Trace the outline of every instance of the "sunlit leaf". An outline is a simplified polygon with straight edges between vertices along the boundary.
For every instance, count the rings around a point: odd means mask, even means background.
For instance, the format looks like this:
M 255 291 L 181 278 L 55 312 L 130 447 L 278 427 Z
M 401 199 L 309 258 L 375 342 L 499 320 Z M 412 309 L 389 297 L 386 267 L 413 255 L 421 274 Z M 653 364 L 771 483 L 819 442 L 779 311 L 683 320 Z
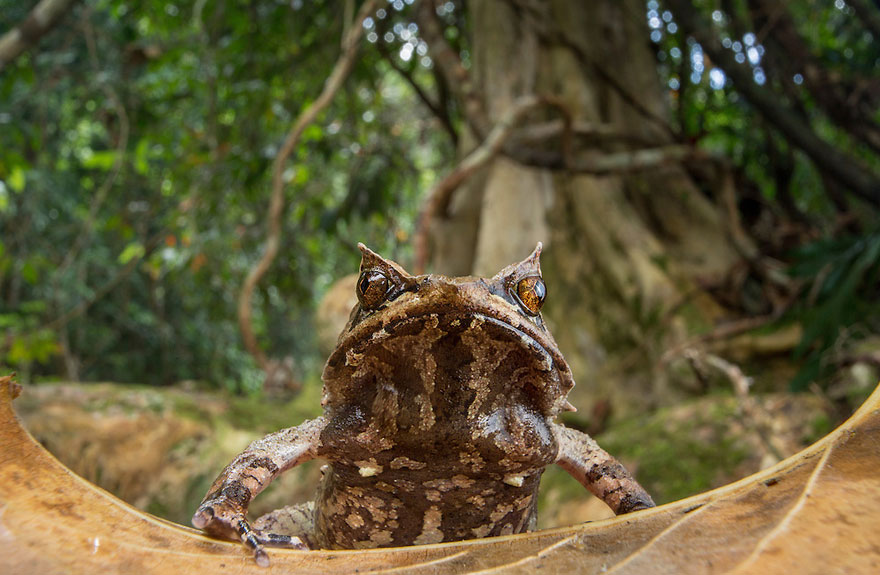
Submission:
M 14 166 L 6 182 L 7 186 L 14 191 L 20 193 L 24 189 L 26 182 L 26 174 L 24 169 L 20 166 Z
M 144 246 L 138 242 L 134 242 L 129 244 L 128 244 L 118 257 L 119 263 L 123 265 L 128 263 L 132 260 L 143 256 L 145 252 Z
M 134 168 L 137 173 L 143 175 L 147 175 L 149 168 L 149 143 L 147 139 L 143 139 L 138 142 L 134 152 Z
M 119 152 L 116 150 L 106 150 L 104 151 L 95 151 L 83 157 L 81 161 L 84 168 L 91 169 L 96 169 L 104 171 L 108 171 L 113 167 L 119 156 Z

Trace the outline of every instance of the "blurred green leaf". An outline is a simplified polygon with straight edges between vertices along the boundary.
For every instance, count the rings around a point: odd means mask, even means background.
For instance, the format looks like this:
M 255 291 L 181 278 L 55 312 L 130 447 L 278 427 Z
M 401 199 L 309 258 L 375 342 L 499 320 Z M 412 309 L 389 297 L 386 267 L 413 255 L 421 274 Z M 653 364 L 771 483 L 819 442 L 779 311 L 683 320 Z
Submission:
M 138 143 L 135 149 L 134 156 L 134 168 L 137 173 L 143 175 L 147 175 L 149 168 L 149 142 L 145 139 L 141 139 Z
M 85 156 L 81 161 L 84 168 L 91 169 L 97 169 L 103 171 L 109 171 L 116 162 L 119 156 L 119 152 L 116 150 L 107 150 L 105 151 L 95 151 Z
M 141 258 L 145 252 L 144 246 L 136 241 L 132 243 L 128 244 L 118 257 L 119 263 L 124 265 L 127 264 L 134 259 Z
M 10 174 L 6 181 L 7 186 L 15 192 L 19 193 L 23 191 L 26 183 L 26 174 L 24 169 L 20 166 L 14 166 L 12 169 Z

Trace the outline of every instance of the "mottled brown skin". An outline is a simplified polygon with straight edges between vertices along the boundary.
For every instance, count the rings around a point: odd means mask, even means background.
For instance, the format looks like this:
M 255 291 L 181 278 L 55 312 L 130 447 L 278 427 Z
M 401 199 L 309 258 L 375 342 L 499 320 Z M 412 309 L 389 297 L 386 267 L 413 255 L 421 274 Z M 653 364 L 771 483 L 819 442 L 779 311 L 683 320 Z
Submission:
M 553 422 L 559 411 L 572 408 L 565 398 L 575 382 L 539 312 L 545 293 L 540 276 L 540 245 L 528 259 L 506 268 L 491 279 L 408 275 L 401 267 L 362 247 L 359 301 L 324 370 L 324 416 L 258 440 L 234 460 L 216 480 L 193 518 L 194 525 L 219 536 L 239 538 L 254 549 L 259 563 L 269 562 L 260 545 L 281 545 L 308 548 L 361 548 L 433 543 L 523 532 L 534 528 L 539 481 L 545 467 L 556 462 L 619 514 L 654 506 L 652 499 L 623 467 L 588 436 Z M 252 528 L 245 518 L 249 502 L 278 474 L 312 457 L 328 460 L 315 505 L 288 507 L 259 518 Z

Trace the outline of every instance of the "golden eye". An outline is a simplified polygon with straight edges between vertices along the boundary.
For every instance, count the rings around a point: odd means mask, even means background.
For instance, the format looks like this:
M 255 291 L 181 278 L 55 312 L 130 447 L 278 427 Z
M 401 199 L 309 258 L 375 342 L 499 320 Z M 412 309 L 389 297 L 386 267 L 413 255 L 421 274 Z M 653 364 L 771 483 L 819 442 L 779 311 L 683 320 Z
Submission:
M 515 293 L 516 297 L 524 311 L 531 315 L 538 316 L 546 296 L 546 287 L 541 277 L 537 276 L 530 276 L 520 280 L 517 284 Z
M 360 276 L 357 283 L 357 296 L 363 308 L 370 310 L 377 308 L 384 302 L 389 286 L 389 281 L 386 275 L 379 270 L 365 270 Z

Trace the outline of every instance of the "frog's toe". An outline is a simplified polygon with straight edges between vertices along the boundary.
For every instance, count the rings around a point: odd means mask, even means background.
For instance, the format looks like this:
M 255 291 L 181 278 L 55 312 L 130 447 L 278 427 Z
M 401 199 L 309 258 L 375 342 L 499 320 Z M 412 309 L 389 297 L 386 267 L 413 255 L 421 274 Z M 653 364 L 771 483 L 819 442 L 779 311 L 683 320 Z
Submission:
M 266 568 L 270 566 L 270 562 L 267 552 L 261 548 L 259 548 L 254 551 L 254 555 L 255 561 L 258 566 Z
M 198 529 L 203 529 L 209 525 L 214 518 L 215 513 L 212 506 L 202 506 L 196 511 L 191 520 L 191 524 Z
M 277 533 L 271 533 L 256 531 L 255 535 L 260 544 L 264 546 L 303 550 L 309 550 L 310 546 L 301 538 L 297 536 Z

